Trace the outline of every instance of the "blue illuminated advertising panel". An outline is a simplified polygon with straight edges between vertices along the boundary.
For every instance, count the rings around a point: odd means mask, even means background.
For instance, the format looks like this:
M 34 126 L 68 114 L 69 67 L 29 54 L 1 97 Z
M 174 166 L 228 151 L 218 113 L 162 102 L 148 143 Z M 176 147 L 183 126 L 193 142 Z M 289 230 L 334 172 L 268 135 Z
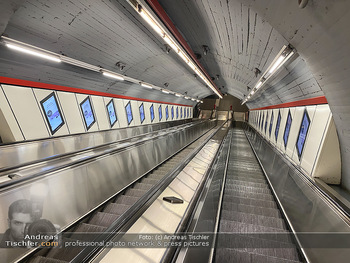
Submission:
M 128 124 L 129 126 L 132 121 L 133 119 L 133 116 L 131 106 L 131 102 L 129 101 L 125 107 L 126 113 Z
M 42 100 L 40 101 L 46 120 L 49 125 L 50 130 L 52 135 L 57 131 L 64 125 L 64 121 L 62 115 L 62 114 L 58 105 L 56 97 L 54 92 L 52 92 L 52 93 Z
M 266 114 L 265 125 L 265 135 L 266 133 L 268 120 L 268 113 Z
M 87 130 L 89 130 L 95 122 L 95 118 L 91 103 L 90 98 L 91 97 L 87 97 L 87 98 L 83 100 L 80 104 L 81 110 L 83 114 L 84 120 Z
M 161 104 L 158 109 L 159 115 L 159 121 L 161 121 L 162 117 L 162 109 Z
M 271 121 L 270 119 L 269 133 L 270 138 L 271 136 L 272 128 L 274 115 L 272 110 Z
M 290 112 L 290 111 L 289 109 L 287 120 L 285 129 L 283 139 L 284 139 L 284 143 L 285 147 L 286 147 L 288 140 L 289 135 L 292 122 L 292 118 Z
M 106 106 L 109 118 L 110 126 L 113 127 L 113 125 L 117 122 L 117 118 L 115 109 L 113 99 L 111 99 L 109 103 Z
M 152 123 L 155 117 L 154 114 L 154 110 L 153 103 L 150 108 L 151 121 Z
M 305 109 L 299 132 L 299 133 L 296 145 L 298 156 L 300 161 L 306 138 L 310 124 L 310 119 L 308 115 L 307 110 Z
M 165 109 L 166 113 L 166 120 L 168 120 L 169 116 L 168 107 L 167 105 Z
M 176 109 L 176 119 L 178 119 L 179 115 L 178 106 Z
M 275 137 L 277 143 L 277 141 L 278 136 L 280 125 L 281 119 L 281 115 L 279 110 L 278 117 L 275 130 Z
M 140 117 L 141 125 L 145 119 L 144 107 L 143 103 L 139 106 Z
M 171 109 L 172 121 L 174 118 L 174 106 L 172 106 Z

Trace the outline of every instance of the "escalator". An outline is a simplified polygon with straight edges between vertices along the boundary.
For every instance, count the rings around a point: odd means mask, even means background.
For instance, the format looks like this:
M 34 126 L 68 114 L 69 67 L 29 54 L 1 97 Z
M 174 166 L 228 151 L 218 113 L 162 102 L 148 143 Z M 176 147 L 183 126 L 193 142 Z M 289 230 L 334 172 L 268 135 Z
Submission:
M 294 262 L 303 262 L 295 245 L 293 238 L 273 196 L 262 170 L 251 148 L 243 130 L 237 128 L 232 131 L 232 139 L 226 181 L 224 188 L 221 215 L 219 223 L 218 236 L 215 254 L 215 262 L 240 262 L 244 263 L 253 262 L 285 263 Z
M 98 235 L 107 231 L 108 232 L 109 227 L 117 222 L 120 217 L 129 211 L 133 205 L 145 197 L 151 189 L 187 158 L 189 154 L 202 144 L 214 133 L 209 132 L 183 149 L 137 181 L 132 184 L 117 195 L 109 202 L 92 212 L 77 224 L 76 224 L 65 232 L 63 236 L 63 244 L 66 242 L 76 242 L 79 235 L 79 241 L 85 241 L 92 242 Z M 47 248 L 39 249 L 34 255 L 30 255 L 24 258 L 23 262 L 38 263 L 60 263 L 71 262 L 72 260 L 76 260 L 76 256 L 84 249 L 81 247 L 70 247 L 68 248 Z M 83 234 L 87 232 L 87 236 Z M 96 236 L 92 234 L 96 232 Z

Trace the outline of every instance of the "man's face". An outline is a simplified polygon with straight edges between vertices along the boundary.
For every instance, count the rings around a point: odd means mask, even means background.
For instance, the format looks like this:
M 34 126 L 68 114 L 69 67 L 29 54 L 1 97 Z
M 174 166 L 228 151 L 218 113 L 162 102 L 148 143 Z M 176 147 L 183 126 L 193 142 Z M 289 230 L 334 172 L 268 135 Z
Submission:
M 13 213 L 13 218 L 10 220 L 9 218 L 9 222 L 10 234 L 11 238 L 15 241 L 21 241 L 24 239 L 24 235 L 25 229 L 27 225 L 33 222 L 31 215 L 28 213 Z

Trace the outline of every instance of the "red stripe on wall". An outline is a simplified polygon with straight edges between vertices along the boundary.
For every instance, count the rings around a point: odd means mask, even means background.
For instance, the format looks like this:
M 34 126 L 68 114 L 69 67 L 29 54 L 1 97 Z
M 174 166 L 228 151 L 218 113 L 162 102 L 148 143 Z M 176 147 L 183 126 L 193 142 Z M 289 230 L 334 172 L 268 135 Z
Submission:
M 38 82 L 31 81 L 12 78 L 4 77 L 0 76 L 0 82 L 1 84 L 5 84 L 21 86 L 27 87 L 47 89 L 52 90 L 69 92 L 76 93 L 91 95 L 101 96 L 115 98 L 140 101 L 146 102 L 166 104 L 175 105 L 179 106 L 192 107 L 191 105 L 179 104 L 167 102 L 145 99 L 138 98 L 126 96 L 112 94 L 108 93 L 89 90 L 82 89 L 57 85 Z
M 158 16 L 168 29 L 179 42 L 195 62 L 200 69 L 202 70 L 209 80 L 220 94 L 222 95 L 222 94 L 218 89 L 211 79 L 211 78 L 203 67 L 199 62 L 196 57 L 194 53 L 183 37 L 180 33 L 176 28 L 167 14 L 159 3 L 158 0 L 146 0 L 146 1 L 153 10 Z
M 270 106 L 252 109 L 249 111 L 259 110 L 272 109 L 281 108 L 285 108 L 303 106 L 313 105 L 324 104 L 328 104 L 328 103 L 325 96 L 320 96 L 318 97 L 311 98 L 309 99 L 305 99 L 297 101 L 279 104 Z

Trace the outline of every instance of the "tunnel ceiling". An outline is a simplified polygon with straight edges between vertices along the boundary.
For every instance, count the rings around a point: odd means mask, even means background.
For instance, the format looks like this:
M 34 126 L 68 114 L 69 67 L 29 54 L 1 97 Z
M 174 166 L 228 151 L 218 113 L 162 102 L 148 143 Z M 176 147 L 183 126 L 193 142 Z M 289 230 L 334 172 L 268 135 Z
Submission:
M 112 1 L 43 1 L 7 1 L 3 4 L 0 28 L 3 33 L 11 38 L 58 53 L 138 79 L 163 87 L 164 83 L 169 83 L 168 89 L 195 97 L 202 98 L 213 94 L 200 80 L 196 79 L 190 69 L 172 52 L 165 52 L 164 42 L 148 27 L 126 0 Z M 199 61 L 223 93 L 228 93 L 240 99 L 247 93 L 247 86 L 254 87 L 259 77 L 253 73 L 256 67 L 264 72 L 281 49 L 288 41 L 250 7 L 243 4 L 239 1 L 212 0 L 180 0 L 176 1 L 160 0 L 160 4 L 195 53 L 201 57 Z M 146 90 L 138 85 L 109 80 L 97 73 L 64 64 L 58 65 L 18 54 L 1 45 L 0 50 L 0 75 L 100 91 L 123 95 L 189 104 L 189 101 L 155 91 Z M 286 102 L 323 94 L 303 59 L 299 58 L 297 63 L 284 67 L 278 77 L 282 82 L 269 83 L 265 92 L 246 105 L 251 108 Z M 116 66 L 117 62 L 125 63 L 125 67 L 121 72 Z M 202 50 L 205 44 L 209 49 L 206 56 Z

